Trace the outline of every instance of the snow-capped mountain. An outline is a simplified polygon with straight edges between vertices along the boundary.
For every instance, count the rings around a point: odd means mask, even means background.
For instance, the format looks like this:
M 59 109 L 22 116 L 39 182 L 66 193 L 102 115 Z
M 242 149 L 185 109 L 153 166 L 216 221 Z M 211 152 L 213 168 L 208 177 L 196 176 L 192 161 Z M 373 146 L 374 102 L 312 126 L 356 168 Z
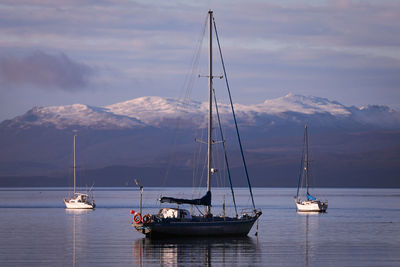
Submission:
M 63 129 L 74 126 L 98 129 L 128 129 L 148 126 L 157 127 L 175 127 L 178 120 L 186 127 L 206 127 L 208 103 L 195 101 L 182 101 L 177 99 L 152 96 L 153 97 L 142 97 L 103 107 L 95 107 L 79 104 L 62 106 L 36 107 L 26 113 L 7 122 L 8 126 L 28 127 L 32 125 L 52 125 L 59 129 Z M 350 124 L 354 123 L 364 125 L 370 125 L 382 127 L 400 127 L 400 114 L 386 106 L 378 106 L 374 105 L 362 107 L 347 107 L 335 101 L 331 101 L 325 98 L 290 94 L 274 99 L 267 99 L 263 103 L 250 105 L 235 104 L 235 111 L 239 121 L 243 125 L 263 127 L 290 123 L 303 124 L 307 122 L 314 121 L 324 125 L 332 125 L 340 123 Z M 232 120 L 230 106 L 226 104 L 219 104 L 218 107 L 223 123 Z
M 157 186 L 163 182 L 165 170 L 171 171 L 172 186 L 190 185 L 193 167 L 205 162 L 199 152 L 205 152 L 204 145 L 193 140 L 203 138 L 204 128 L 207 124 L 208 103 L 196 101 L 181 101 L 173 98 L 151 97 L 142 97 L 102 107 L 96 107 L 79 104 L 60 106 L 36 107 L 13 119 L 0 122 L 0 186 L 38 185 L 67 186 L 70 178 L 67 173 L 72 163 L 72 132 L 77 129 L 79 138 L 79 163 L 94 171 L 88 173 L 100 186 L 123 186 L 131 182 L 131 177 L 140 177 L 150 185 Z M 251 105 L 234 104 L 248 164 L 257 186 L 296 186 L 299 163 L 302 151 L 304 124 L 308 123 L 310 127 L 310 147 L 315 172 L 321 179 L 320 186 L 375 186 L 386 187 L 399 184 L 400 114 L 386 106 L 371 105 L 362 107 L 348 106 L 323 98 L 290 94 L 274 99 L 268 99 L 260 103 Z M 218 103 L 218 107 L 224 130 L 224 140 L 229 152 L 230 166 L 234 168 L 241 166 L 240 155 L 236 142 L 235 130 L 225 126 L 233 126 L 230 105 Z M 48 182 L 43 182 L 44 176 L 49 176 Z M 215 140 L 221 140 L 215 131 Z M 215 152 L 221 152 L 220 146 Z
M 23 115 L 19 116 L 8 122 L 8 126 L 18 126 L 22 128 L 33 125 L 54 126 L 59 129 L 63 129 L 71 126 L 88 127 L 99 129 L 115 128 L 116 129 L 138 127 L 144 124 L 134 118 L 120 115 L 116 115 L 110 112 L 106 108 L 93 107 L 81 104 L 74 104 L 72 105 L 41 107 L 35 107 Z
M 263 101 L 265 102 L 256 106 L 260 113 L 273 114 L 288 112 L 295 112 L 305 114 L 328 113 L 334 116 L 348 116 L 352 113 L 343 105 L 337 102 L 331 101 L 325 98 L 322 98 L 310 96 L 295 95 L 290 93 L 285 96 L 279 98 Z
M 325 98 L 289 94 L 275 99 L 267 99 L 263 103 L 250 105 L 234 104 L 236 115 L 241 123 L 247 125 L 267 124 L 270 125 L 282 120 L 303 123 L 307 120 L 313 119 L 322 120 L 334 119 L 334 124 L 339 120 L 379 126 L 400 127 L 400 114 L 386 106 L 377 106 L 377 105 L 361 107 L 347 107 L 342 104 L 335 101 L 331 101 Z M 193 101 L 181 101 L 172 98 L 150 97 L 143 97 L 118 103 L 103 108 L 114 114 L 121 115 L 137 119 L 148 125 L 159 127 L 164 126 L 170 126 L 168 123 L 175 119 L 180 119 L 203 128 L 207 122 L 208 103 Z M 218 107 L 223 123 L 231 119 L 231 107 L 227 104 L 219 103 Z
M 105 109 L 114 114 L 138 119 L 139 120 L 148 125 L 159 127 L 166 121 L 178 119 L 193 119 L 194 121 L 203 120 L 204 115 L 207 110 L 207 106 L 203 103 L 195 101 L 186 102 L 171 98 L 164 98 L 153 96 L 149 97 L 142 97 L 118 103 L 104 107 Z

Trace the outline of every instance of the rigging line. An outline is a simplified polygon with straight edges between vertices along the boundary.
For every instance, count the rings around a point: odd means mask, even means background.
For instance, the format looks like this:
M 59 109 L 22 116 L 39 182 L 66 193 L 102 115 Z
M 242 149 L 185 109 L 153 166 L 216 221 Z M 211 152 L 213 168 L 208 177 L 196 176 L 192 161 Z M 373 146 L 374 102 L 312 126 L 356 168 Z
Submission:
M 223 146 L 219 145 L 215 148 L 216 153 L 215 157 L 216 159 L 215 163 L 217 170 L 217 176 L 218 186 L 221 187 L 226 187 L 227 185 L 227 180 L 228 182 L 227 176 L 225 162 Z M 225 141 L 221 135 L 220 133 L 216 132 L 216 139 L 219 140 L 218 143 L 224 143 Z M 214 99 L 216 100 L 215 91 L 213 91 L 214 95 Z M 222 129 L 222 125 L 219 125 L 220 129 Z
M 311 191 L 311 195 L 315 196 L 317 196 L 313 194 L 315 194 L 315 190 L 312 190 L 317 186 L 316 184 L 316 180 L 314 174 L 313 166 L 310 163 L 308 168 L 309 170 L 309 185 L 310 189 L 309 190 Z M 309 158 L 309 163 L 313 162 L 313 160 L 310 160 L 310 156 Z
M 218 162 L 218 166 L 222 166 L 219 168 L 217 167 L 218 182 L 220 187 L 225 187 L 226 185 L 226 179 L 223 178 L 226 178 L 225 172 L 222 172 L 224 164 L 224 159 L 222 158 L 223 152 L 222 154 L 223 150 L 220 146 L 220 148 L 218 148 L 218 156 L 217 154 Z M 221 168 L 221 172 L 220 170 Z
M 195 51 L 196 51 L 192 56 L 192 58 L 190 64 L 190 69 L 191 70 L 186 73 L 184 82 L 181 87 L 179 99 L 183 99 L 183 103 L 184 102 L 188 99 L 190 99 L 191 90 L 193 86 L 192 86 L 194 82 L 195 73 L 198 68 L 199 64 L 199 59 L 201 54 L 202 46 L 206 30 L 207 22 L 207 17 L 209 16 L 206 16 L 202 27 L 199 35 L 197 39 L 197 43 Z M 182 97 L 184 89 L 185 91 L 184 97 L 183 95 Z
M 226 151 L 226 147 L 225 145 L 223 132 L 219 114 L 218 106 L 217 104 L 215 90 L 213 89 L 214 100 L 215 104 L 216 112 L 219 126 L 222 143 L 224 154 L 225 162 L 227 170 L 227 173 L 229 180 L 231 191 L 232 196 L 235 209 L 236 217 L 238 216 L 237 209 L 234 192 L 232 183 L 230 171 L 229 164 Z
M 308 150 L 309 152 L 308 143 L 308 124 L 306 124 L 305 127 L 305 142 L 306 156 L 305 160 L 306 168 L 306 189 L 307 197 L 308 199 L 309 191 L 309 157 Z
M 213 168 L 217 171 L 213 173 L 213 180 L 217 181 L 216 182 L 216 186 L 218 187 L 222 187 L 223 185 L 222 181 L 221 172 L 219 171 L 221 164 L 221 157 L 220 159 L 221 153 L 221 146 L 217 146 L 216 144 L 222 142 L 220 141 L 215 141 L 216 140 L 224 140 L 218 134 L 218 132 L 215 132 L 214 139 L 214 145 L 212 160 L 213 161 L 212 164 Z M 213 121 L 215 120 L 215 116 L 213 113 Z M 213 88 L 213 93 L 215 93 L 214 90 Z
M 308 163 L 308 171 L 309 179 L 308 183 L 310 188 L 311 186 L 311 195 L 315 196 L 313 188 L 317 187 L 316 186 L 316 181 L 313 170 L 313 166 L 310 163 L 314 161 L 314 160 L 311 159 L 310 154 L 310 147 L 309 136 L 310 136 L 309 132 L 309 128 L 308 126 L 307 132 L 308 136 L 307 137 L 308 140 L 307 141 L 308 148 L 307 146 Z M 306 124 L 308 125 L 308 123 Z
M 207 169 L 207 157 L 204 157 L 204 162 L 201 174 L 199 183 L 199 187 L 201 187 L 203 182 L 203 178 L 204 179 L 206 175 L 205 176 Z
M 195 74 L 196 70 L 198 73 L 199 65 L 199 61 L 202 50 L 203 43 L 205 34 L 206 32 L 208 18 L 208 14 L 205 18 L 200 36 L 198 39 L 196 52 L 193 58 L 192 57 L 191 71 L 190 78 L 188 82 L 188 88 L 189 88 L 186 92 L 185 99 L 191 98 L 190 97 L 191 93 L 195 79 Z
M 251 197 L 253 208 L 256 211 L 250 180 L 245 159 L 243 150 L 240 136 L 236 118 L 235 114 L 231 95 L 225 67 L 220 44 L 216 26 L 215 19 L 213 18 L 215 32 L 218 46 L 220 55 L 220 57 L 223 69 L 224 75 L 225 80 L 228 92 L 228 94 L 231 106 L 232 113 L 235 125 L 238 141 L 242 158 L 243 165 L 244 167 L 248 185 Z
M 192 169 L 193 167 L 192 176 L 192 198 L 193 198 L 195 190 L 195 177 L 197 176 L 198 170 L 198 166 L 197 161 L 198 159 L 197 154 L 200 153 L 201 149 L 201 147 L 199 148 L 194 150 L 193 153 L 193 158 Z M 197 146 L 198 148 L 198 145 Z
M 201 183 L 200 181 L 198 185 L 195 184 L 195 180 L 196 176 L 198 176 L 200 172 L 200 166 L 204 166 L 203 165 L 201 162 L 202 144 L 198 143 L 197 146 L 197 152 L 195 149 L 194 152 L 193 173 L 192 182 L 192 197 L 194 196 L 194 192 L 195 188 L 199 188 L 201 187 Z M 200 139 L 203 140 L 204 134 L 204 129 L 201 129 L 200 132 L 201 132 Z
M 193 187 L 195 187 L 198 189 L 202 187 L 202 185 L 205 175 L 207 167 L 207 157 L 202 158 L 202 154 L 203 148 L 202 150 L 203 144 L 202 143 L 198 143 L 198 150 L 196 162 L 195 172 L 193 175 Z M 203 139 L 204 135 L 204 130 L 206 129 L 202 129 L 201 132 L 201 140 Z M 197 185 L 195 183 L 195 178 L 196 174 L 199 177 Z M 192 196 L 194 193 L 195 188 L 192 189 L 192 190 Z M 199 197 L 200 195 L 200 191 L 199 189 L 197 193 Z
M 182 101 L 182 97 L 179 97 L 178 102 L 182 102 L 183 106 L 188 106 L 192 90 L 194 85 L 194 81 L 195 73 L 198 69 L 199 63 L 199 59 L 201 54 L 201 50 L 206 30 L 207 21 L 207 17 L 206 17 L 199 37 L 197 43 L 197 47 L 196 52 L 192 58 L 191 65 L 191 72 L 187 74 L 181 90 L 182 92 L 185 87 L 186 91 Z M 182 119 L 178 118 L 174 132 L 173 147 L 171 151 L 168 163 L 166 172 L 163 179 L 162 183 L 165 187 L 165 184 L 172 166 L 172 162 L 175 157 L 176 153 L 176 148 L 178 136 L 178 129 L 181 128 Z M 178 106 L 177 104 L 174 109 L 177 110 Z
M 194 205 L 198 211 L 203 217 L 204 215 L 201 211 L 197 205 Z
M 304 165 L 305 149 L 305 136 L 304 134 L 303 146 L 302 153 L 302 157 L 301 159 L 299 172 L 298 183 L 297 190 L 296 199 L 298 199 L 299 191 L 301 184 L 302 186 L 303 181 L 302 179 L 304 171 Z

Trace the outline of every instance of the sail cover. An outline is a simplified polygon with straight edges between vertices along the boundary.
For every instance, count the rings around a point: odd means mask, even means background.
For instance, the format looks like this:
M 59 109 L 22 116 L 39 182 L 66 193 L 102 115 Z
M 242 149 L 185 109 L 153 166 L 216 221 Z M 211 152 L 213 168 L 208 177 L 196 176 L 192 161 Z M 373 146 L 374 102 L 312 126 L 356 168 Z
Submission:
M 207 191 L 206 196 L 205 194 L 202 198 L 196 199 L 183 199 L 168 197 L 162 197 L 160 200 L 161 203 L 168 203 L 185 204 L 202 205 L 207 206 L 211 206 L 211 192 L 209 191 Z
M 312 201 L 317 199 L 313 196 L 307 193 L 307 199 Z

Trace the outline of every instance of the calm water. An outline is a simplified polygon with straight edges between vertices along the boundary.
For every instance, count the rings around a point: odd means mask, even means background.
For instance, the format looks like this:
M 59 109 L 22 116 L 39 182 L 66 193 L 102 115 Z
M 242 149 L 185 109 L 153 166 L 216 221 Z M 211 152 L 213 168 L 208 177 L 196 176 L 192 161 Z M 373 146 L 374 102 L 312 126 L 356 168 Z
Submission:
M 62 199 L 67 195 L 67 191 L 59 189 L 0 189 L 0 266 L 400 266 L 400 189 L 324 189 L 314 190 L 329 201 L 328 213 L 324 214 L 297 214 L 293 200 L 295 189 L 276 189 L 254 188 L 256 205 L 263 210 L 258 226 L 258 236 L 255 236 L 256 224 L 247 238 L 192 239 L 151 241 L 144 238 L 131 227 L 130 209 L 138 210 L 139 194 L 137 190 L 111 189 L 96 189 L 95 194 L 97 208 L 93 211 L 71 211 L 64 209 Z M 160 195 L 161 190 L 156 188 L 145 188 L 144 197 L 145 212 L 155 211 L 160 207 L 156 200 Z M 213 193 L 213 202 L 221 201 L 225 197 L 227 202 L 231 199 L 226 189 L 216 189 Z M 237 203 L 251 204 L 246 189 L 237 189 Z M 193 189 L 169 188 L 169 195 L 190 196 Z M 212 208 L 215 215 L 221 212 L 221 206 L 216 205 Z M 227 211 L 233 211 L 232 207 L 228 205 Z

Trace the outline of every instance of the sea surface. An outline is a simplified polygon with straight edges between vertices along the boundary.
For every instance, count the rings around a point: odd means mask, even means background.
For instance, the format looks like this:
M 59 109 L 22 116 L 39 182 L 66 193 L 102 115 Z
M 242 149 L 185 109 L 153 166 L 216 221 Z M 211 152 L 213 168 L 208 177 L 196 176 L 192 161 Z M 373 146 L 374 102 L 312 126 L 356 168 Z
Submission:
M 139 190 L 135 188 L 97 188 L 94 192 L 97 206 L 95 210 L 81 211 L 68 210 L 64 208 L 63 199 L 70 191 L 66 188 L 0 188 L 0 266 L 400 266 L 400 189 L 314 189 L 318 196 L 329 201 L 327 213 L 321 214 L 296 213 L 293 196 L 296 192 L 296 188 L 253 188 L 256 207 L 262 209 L 263 214 L 246 238 L 195 238 L 156 240 L 147 240 L 131 226 L 132 218 L 130 210 L 139 210 Z M 190 197 L 193 192 L 191 188 L 145 188 L 143 196 L 143 213 L 156 212 L 160 207 L 157 199 L 162 195 Z M 228 188 L 213 189 L 213 214 L 222 214 L 222 202 L 226 201 L 226 213 L 234 213 Z M 235 189 L 239 212 L 243 209 L 251 207 L 251 201 L 245 188 Z

